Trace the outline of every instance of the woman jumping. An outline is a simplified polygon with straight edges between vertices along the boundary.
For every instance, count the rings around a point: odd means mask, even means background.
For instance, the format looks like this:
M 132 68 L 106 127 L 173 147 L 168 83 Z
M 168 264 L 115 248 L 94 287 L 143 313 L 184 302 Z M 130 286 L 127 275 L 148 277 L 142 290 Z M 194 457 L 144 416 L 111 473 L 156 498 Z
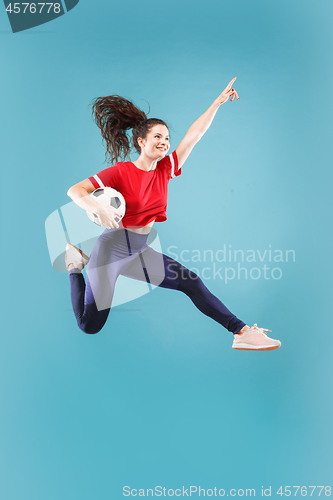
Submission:
M 225 305 L 209 291 L 199 276 L 168 256 L 157 252 L 147 245 L 148 236 L 154 222 L 166 221 L 167 194 L 168 184 L 171 179 L 180 175 L 182 166 L 194 147 L 210 126 L 219 107 L 228 100 L 240 99 L 233 86 L 235 77 L 202 116 L 194 122 L 177 148 L 169 155 L 169 132 L 166 123 L 159 119 L 149 118 L 131 102 L 119 96 L 113 95 L 95 99 L 92 108 L 94 119 L 100 129 L 107 148 L 106 154 L 114 166 L 105 169 L 71 187 L 67 193 L 78 206 L 97 215 L 105 230 L 96 242 L 89 259 L 81 250 L 69 243 L 66 248 L 65 259 L 70 281 L 72 306 L 79 328 L 85 333 L 94 334 L 100 331 L 105 324 L 110 311 L 117 277 L 121 275 L 162 287 L 183 292 L 189 297 L 198 309 L 234 334 L 233 348 L 241 350 L 273 350 L 280 347 L 281 342 L 268 337 L 263 328 L 258 328 L 256 324 L 251 328 L 229 311 Z M 112 187 L 124 196 L 126 203 L 126 213 L 118 225 L 120 214 L 114 207 L 105 208 L 88 194 L 101 187 Z M 128 158 L 131 146 L 126 132 L 133 129 L 133 146 L 139 154 L 137 161 L 116 161 Z M 87 284 L 81 272 L 87 263 Z

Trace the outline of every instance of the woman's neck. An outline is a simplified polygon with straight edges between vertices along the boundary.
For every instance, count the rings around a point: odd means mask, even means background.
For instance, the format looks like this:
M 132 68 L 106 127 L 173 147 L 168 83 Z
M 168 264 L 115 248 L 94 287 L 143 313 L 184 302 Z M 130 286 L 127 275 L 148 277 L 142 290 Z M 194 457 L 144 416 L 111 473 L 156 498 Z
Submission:
M 136 161 L 132 162 L 135 166 L 142 170 L 147 171 L 155 170 L 157 163 L 158 160 L 152 160 L 151 158 L 145 157 L 140 156 Z

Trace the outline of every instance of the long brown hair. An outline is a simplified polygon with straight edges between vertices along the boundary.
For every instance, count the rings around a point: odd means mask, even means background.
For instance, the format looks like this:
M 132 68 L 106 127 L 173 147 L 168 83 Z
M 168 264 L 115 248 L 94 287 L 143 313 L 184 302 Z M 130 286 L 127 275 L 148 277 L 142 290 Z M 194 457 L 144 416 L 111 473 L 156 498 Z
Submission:
M 130 139 L 128 135 L 129 130 L 133 128 L 132 143 L 137 152 L 142 152 L 138 143 L 139 136 L 144 139 L 149 131 L 154 125 L 159 124 L 167 126 L 163 120 L 152 118 L 147 119 L 147 115 L 130 101 L 118 95 L 113 95 L 94 99 L 92 103 L 92 115 L 95 122 L 101 131 L 103 139 L 106 144 L 106 151 L 105 155 L 106 161 L 113 163 L 118 161 L 118 159 L 125 161 L 129 156 L 131 149 Z

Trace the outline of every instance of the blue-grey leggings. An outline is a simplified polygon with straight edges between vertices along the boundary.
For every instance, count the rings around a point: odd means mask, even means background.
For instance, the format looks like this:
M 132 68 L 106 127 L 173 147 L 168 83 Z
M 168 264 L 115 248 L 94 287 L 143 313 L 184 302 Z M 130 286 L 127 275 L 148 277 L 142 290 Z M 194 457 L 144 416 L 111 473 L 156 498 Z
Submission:
M 119 229 L 106 229 L 98 239 L 91 254 L 87 269 L 87 284 L 79 269 L 72 269 L 69 273 L 72 306 L 79 328 L 85 333 L 94 334 L 100 331 L 106 323 L 110 310 L 116 281 L 119 275 L 147 282 L 160 287 L 181 291 L 187 295 L 199 310 L 223 326 L 231 332 L 236 333 L 246 324 L 232 314 L 222 302 L 208 290 L 199 276 L 168 256 L 158 252 L 147 245 L 148 235 L 139 234 L 120 227 Z

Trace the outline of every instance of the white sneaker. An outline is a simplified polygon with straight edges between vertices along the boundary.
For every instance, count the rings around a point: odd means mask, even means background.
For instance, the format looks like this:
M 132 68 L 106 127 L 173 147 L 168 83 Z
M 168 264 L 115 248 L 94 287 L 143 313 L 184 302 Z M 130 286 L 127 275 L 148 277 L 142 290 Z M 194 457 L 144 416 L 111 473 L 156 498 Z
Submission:
M 248 329 L 241 335 L 235 333 L 232 348 L 240 350 L 256 350 L 266 351 L 278 349 L 281 345 L 281 342 L 268 337 L 265 331 L 271 331 L 263 328 L 258 328 L 256 323 L 254 326 Z
M 73 245 L 69 243 L 66 246 L 65 258 L 66 266 L 68 271 L 75 268 L 82 270 L 89 261 L 89 257 L 83 253 L 80 249 Z

